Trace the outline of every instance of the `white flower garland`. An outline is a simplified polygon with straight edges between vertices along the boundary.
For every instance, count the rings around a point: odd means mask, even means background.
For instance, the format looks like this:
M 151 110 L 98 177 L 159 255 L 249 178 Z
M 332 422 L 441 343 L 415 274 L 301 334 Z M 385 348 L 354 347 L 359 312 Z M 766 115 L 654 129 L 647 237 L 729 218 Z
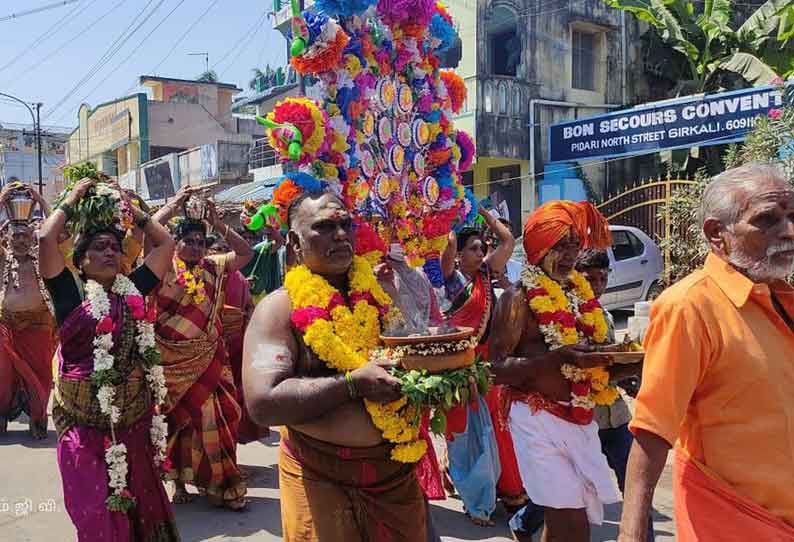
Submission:
M 126 477 L 128 470 L 125 445 L 116 442 L 114 426 L 119 421 L 121 413 L 119 408 L 113 404 L 115 398 L 114 375 L 114 357 L 110 352 L 114 346 L 113 333 L 114 325 L 109 316 L 111 306 L 109 297 L 102 286 L 90 279 L 85 286 L 86 298 L 89 302 L 88 310 L 97 323 L 96 337 L 93 342 L 93 370 L 92 379 L 99 384 L 97 395 L 101 412 L 110 418 L 112 442 L 107 448 L 105 455 L 113 495 L 121 505 L 108 505 L 112 509 L 122 511 L 134 506 L 134 501 L 126 486 Z M 116 275 L 111 292 L 122 297 L 129 307 L 136 324 L 136 340 L 138 351 L 144 360 L 145 376 L 156 406 L 162 405 L 168 392 L 155 341 L 154 324 L 146 318 L 144 297 L 126 276 Z M 150 431 L 150 439 L 155 449 L 154 464 L 159 467 L 166 459 L 168 426 L 163 415 L 154 414 Z
M 5 296 L 9 283 L 13 282 L 14 289 L 20 289 L 19 276 L 19 262 L 9 247 L 7 251 L 7 261 L 3 271 L 2 284 L 0 287 L 0 305 Z M 38 245 L 37 243 L 30 247 L 29 255 L 32 261 L 35 275 L 40 294 L 51 314 L 54 315 L 55 311 L 51 298 L 41 276 L 39 267 L 38 256 Z M 35 241 L 39 242 L 37 236 Z

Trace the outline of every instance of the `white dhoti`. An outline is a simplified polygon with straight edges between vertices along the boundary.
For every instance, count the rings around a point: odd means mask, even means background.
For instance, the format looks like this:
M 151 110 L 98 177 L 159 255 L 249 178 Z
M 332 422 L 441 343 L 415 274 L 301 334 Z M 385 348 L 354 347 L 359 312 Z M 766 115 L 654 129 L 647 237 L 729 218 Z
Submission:
M 526 403 L 514 402 L 510 410 L 509 425 L 521 478 L 525 489 L 534 504 L 557 509 L 585 509 L 590 523 L 599 525 L 603 522 L 604 505 L 619 502 L 619 496 L 606 459 L 601 450 L 597 424 L 593 422 L 584 426 L 568 422 L 544 410 L 533 412 Z

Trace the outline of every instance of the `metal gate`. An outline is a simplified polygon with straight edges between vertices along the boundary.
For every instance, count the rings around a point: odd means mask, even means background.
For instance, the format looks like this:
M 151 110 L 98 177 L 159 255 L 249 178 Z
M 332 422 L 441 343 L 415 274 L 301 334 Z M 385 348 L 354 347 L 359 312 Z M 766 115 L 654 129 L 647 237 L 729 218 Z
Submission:
M 668 214 L 663 211 L 677 190 L 696 184 L 693 180 L 673 179 L 669 177 L 665 180 L 660 179 L 631 187 L 597 205 L 598 209 L 608 220 L 612 224 L 630 226 L 639 228 L 660 244 L 665 241 L 670 239 L 671 231 L 671 226 Z M 669 271 L 670 261 L 669 249 L 664 249 L 665 271 Z

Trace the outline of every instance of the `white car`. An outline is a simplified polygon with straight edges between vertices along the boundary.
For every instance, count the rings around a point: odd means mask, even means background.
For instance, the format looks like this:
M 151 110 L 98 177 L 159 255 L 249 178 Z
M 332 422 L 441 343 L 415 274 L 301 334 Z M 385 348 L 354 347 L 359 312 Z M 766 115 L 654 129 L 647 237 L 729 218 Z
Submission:
M 609 225 L 613 240 L 612 245 L 607 251 L 610 262 L 609 282 L 606 292 L 601 299 L 602 305 L 608 310 L 627 308 L 633 308 L 635 302 L 655 299 L 663 288 L 662 284 L 664 265 L 662 253 L 654 241 L 640 229 L 627 226 Z M 510 281 L 514 283 L 519 281 L 525 258 L 522 242 L 519 237 L 512 256 L 507 265 L 507 273 Z

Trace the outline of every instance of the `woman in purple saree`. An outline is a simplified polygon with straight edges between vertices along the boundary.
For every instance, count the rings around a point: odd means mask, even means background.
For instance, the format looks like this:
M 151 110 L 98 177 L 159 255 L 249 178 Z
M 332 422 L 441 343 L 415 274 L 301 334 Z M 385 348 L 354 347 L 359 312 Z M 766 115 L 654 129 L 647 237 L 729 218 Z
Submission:
M 41 273 L 52 298 L 59 327 L 58 369 L 55 379 L 53 418 L 58 433 L 57 458 L 63 482 L 65 506 L 77 530 L 77 541 L 168 542 L 180 540 L 172 513 L 154 458 L 156 451 L 150 433 L 154 411 L 154 403 L 137 337 L 143 319 L 128 295 L 116 294 L 121 255 L 121 233 L 112 225 L 101 226 L 78 238 L 72 258 L 80 274 L 80 281 L 65 266 L 57 241 L 66 223 L 75 213 L 74 209 L 94 182 L 84 179 L 78 183 L 59 208 L 42 224 L 40 244 Z M 173 243 L 167 231 L 141 211 L 133 207 L 132 213 L 137 227 L 143 230 L 153 246 L 142 265 L 126 277 L 144 297 L 156 286 L 170 265 Z M 98 341 L 107 334 L 112 338 L 112 369 L 119 373 L 114 379 L 112 404 L 119 409 L 119 419 L 111 425 L 109 416 L 103 412 L 92 375 L 96 375 L 94 359 Z M 126 484 L 123 495 L 133 505 L 125 511 L 112 510 L 113 480 L 109 473 L 107 451 L 113 441 L 126 448 L 126 473 L 120 473 Z M 86 296 L 86 284 L 100 286 L 105 291 L 109 306 L 106 313 L 113 328 L 105 329 L 95 316 L 97 309 Z

